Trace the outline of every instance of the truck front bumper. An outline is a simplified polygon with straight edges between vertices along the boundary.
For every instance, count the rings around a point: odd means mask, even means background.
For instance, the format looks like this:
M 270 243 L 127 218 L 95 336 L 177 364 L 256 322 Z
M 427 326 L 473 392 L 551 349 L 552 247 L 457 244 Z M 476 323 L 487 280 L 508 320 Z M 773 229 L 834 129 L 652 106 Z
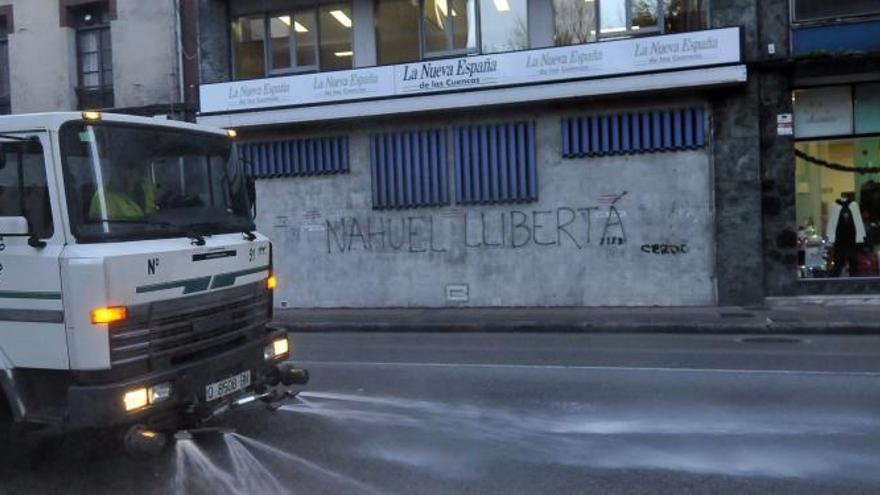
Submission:
M 124 381 L 98 385 L 73 385 L 68 390 L 67 402 L 68 408 L 67 425 L 72 428 L 106 427 L 140 423 L 156 428 L 176 428 L 182 425 L 196 425 L 224 411 L 244 397 L 258 396 L 268 400 L 276 400 L 287 394 L 293 387 L 290 383 L 280 383 L 279 366 L 291 369 L 288 363 L 281 364 L 278 360 L 266 360 L 263 349 L 274 340 L 287 336 L 284 330 L 277 330 L 266 334 L 265 338 L 255 340 L 237 348 L 206 358 L 148 374 L 130 378 Z M 167 400 L 127 413 L 123 399 L 125 393 L 136 388 L 153 386 L 162 383 L 171 383 L 171 395 Z M 251 381 L 249 386 L 221 399 L 206 401 L 206 385 L 238 375 L 245 371 L 250 371 Z M 306 381 L 308 374 L 303 370 L 296 370 Z M 297 384 L 304 383 L 301 379 Z

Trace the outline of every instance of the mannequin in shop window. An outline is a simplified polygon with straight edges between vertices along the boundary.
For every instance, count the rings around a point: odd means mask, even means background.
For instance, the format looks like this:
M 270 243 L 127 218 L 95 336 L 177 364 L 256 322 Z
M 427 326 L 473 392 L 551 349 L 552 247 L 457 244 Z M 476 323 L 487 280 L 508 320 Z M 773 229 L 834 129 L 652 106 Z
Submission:
M 869 180 L 860 188 L 859 200 L 862 217 L 865 224 L 866 232 L 866 242 L 868 246 L 872 246 L 876 244 L 880 244 L 880 183 L 873 180 Z
M 841 198 L 837 199 L 833 205 L 829 218 L 826 233 L 829 242 L 833 247 L 833 266 L 831 272 L 831 277 L 840 277 L 845 264 L 849 269 L 850 276 L 858 276 L 858 262 L 857 258 L 859 245 L 865 242 L 866 233 L 859 206 L 854 199 L 854 193 L 844 193 Z

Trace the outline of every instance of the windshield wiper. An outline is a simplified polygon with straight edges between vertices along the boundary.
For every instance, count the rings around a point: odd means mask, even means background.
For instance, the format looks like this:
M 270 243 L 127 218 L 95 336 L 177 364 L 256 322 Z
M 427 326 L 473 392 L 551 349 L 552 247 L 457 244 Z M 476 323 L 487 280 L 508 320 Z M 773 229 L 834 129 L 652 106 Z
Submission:
M 164 221 L 154 221 L 134 219 L 128 220 L 114 219 L 108 219 L 104 220 L 97 220 L 85 222 L 91 224 L 101 224 L 105 223 L 124 224 L 151 225 L 155 226 L 168 227 L 176 230 L 180 230 L 187 238 L 191 239 L 193 245 L 199 246 L 203 246 L 206 242 L 203 236 L 189 228 L 188 227 Z
M 219 222 L 203 222 L 192 225 L 192 228 L 200 230 L 220 230 L 228 232 L 237 230 L 242 233 L 245 239 L 249 241 L 254 241 L 257 237 L 249 226 L 242 227 Z

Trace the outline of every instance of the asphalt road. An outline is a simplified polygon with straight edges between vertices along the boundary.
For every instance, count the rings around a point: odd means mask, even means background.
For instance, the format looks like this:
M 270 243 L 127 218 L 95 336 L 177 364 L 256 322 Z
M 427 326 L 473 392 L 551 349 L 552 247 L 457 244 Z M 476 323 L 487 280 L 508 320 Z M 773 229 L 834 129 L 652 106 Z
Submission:
M 127 459 L 115 439 L 97 434 L 42 438 L 42 445 L 5 453 L 0 469 L 0 493 L 240 493 L 279 492 L 307 494 L 594 493 L 880 493 L 880 337 L 810 337 L 801 341 L 747 340 L 733 336 L 466 334 L 293 334 L 295 360 L 311 370 L 313 380 L 298 400 L 273 413 L 256 406 L 226 414 L 219 423 L 237 429 L 238 436 L 216 434 L 177 444 L 162 456 L 148 461 Z

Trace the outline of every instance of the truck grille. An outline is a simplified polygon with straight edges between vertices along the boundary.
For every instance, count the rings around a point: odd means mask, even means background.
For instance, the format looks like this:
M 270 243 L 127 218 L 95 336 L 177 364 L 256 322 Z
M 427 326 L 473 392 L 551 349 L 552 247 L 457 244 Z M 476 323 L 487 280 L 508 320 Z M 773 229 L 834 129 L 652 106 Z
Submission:
M 125 365 L 140 361 L 149 361 L 151 369 L 185 362 L 216 349 L 220 350 L 248 340 L 252 336 L 259 334 L 270 318 L 270 293 L 262 282 L 203 295 L 132 306 L 128 307 L 128 317 L 123 321 L 109 325 L 111 366 Z

